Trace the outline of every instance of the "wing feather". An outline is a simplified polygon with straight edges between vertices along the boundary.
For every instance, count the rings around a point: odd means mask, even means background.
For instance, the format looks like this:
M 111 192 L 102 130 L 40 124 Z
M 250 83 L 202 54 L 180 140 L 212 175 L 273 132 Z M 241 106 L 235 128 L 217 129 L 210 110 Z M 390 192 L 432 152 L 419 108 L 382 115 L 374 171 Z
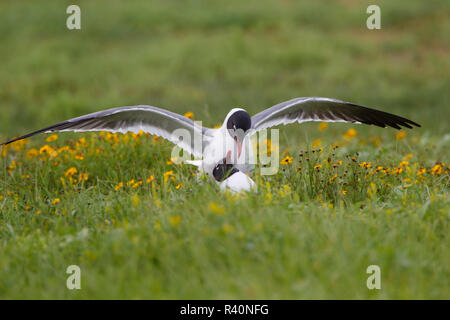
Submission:
M 132 132 L 137 133 L 141 130 L 150 134 L 159 136 L 176 144 L 186 151 L 192 154 L 196 157 L 201 157 L 198 151 L 194 150 L 194 135 L 208 135 L 208 130 L 195 124 L 192 120 L 188 118 L 161 108 L 150 106 L 141 105 L 135 106 L 114 108 L 89 114 L 79 117 L 67 120 L 62 122 L 30 133 L 6 142 L 0 145 L 6 145 L 19 140 L 27 138 L 40 133 L 44 133 L 70 131 L 78 132 L 95 131 L 107 131 L 117 133 L 121 133 Z M 185 129 L 190 133 L 191 141 L 185 141 L 174 135 L 173 132 L 178 129 Z
M 389 126 L 399 130 L 402 126 L 410 129 L 414 126 L 420 127 L 420 125 L 408 119 L 389 113 L 339 100 L 319 97 L 306 97 L 302 98 L 296 98 L 276 105 L 257 114 L 252 117 L 252 128 L 256 131 L 283 124 L 284 125 L 296 122 L 300 123 L 311 121 L 336 122 L 346 122 L 362 124 L 375 125 L 383 128 Z

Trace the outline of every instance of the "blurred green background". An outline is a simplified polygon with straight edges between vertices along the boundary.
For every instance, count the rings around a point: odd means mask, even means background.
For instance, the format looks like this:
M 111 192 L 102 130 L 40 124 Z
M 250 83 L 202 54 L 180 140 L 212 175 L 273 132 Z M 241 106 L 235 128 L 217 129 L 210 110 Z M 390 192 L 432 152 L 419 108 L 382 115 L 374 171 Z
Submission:
M 74 1 L 40 1 L 0 1 L 0 111 L 0 135 L 12 136 L 68 118 L 110 107 L 137 104 L 150 104 L 182 113 L 192 110 L 207 125 L 219 124 L 231 107 L 245 106 L 251 113 L 297 96 L 321 96 L 337 98 L 401 114 L 423 124 L 425 130 L 437 134 L 446 133 L 450 111 L 450 67 L 449 50 L 450 26 L 448 1 L 375 1 L 381 8 L 382 30 L 366 29 L 367 7 L 374 1 L 229 1 L 75 1 L 81 8 L 82 30 L 69 31 L 66 27 L 66 7 Z M 371 133 L 381 131 L 370 127 Z M 332 128 L 343 128 L 338 124 Z

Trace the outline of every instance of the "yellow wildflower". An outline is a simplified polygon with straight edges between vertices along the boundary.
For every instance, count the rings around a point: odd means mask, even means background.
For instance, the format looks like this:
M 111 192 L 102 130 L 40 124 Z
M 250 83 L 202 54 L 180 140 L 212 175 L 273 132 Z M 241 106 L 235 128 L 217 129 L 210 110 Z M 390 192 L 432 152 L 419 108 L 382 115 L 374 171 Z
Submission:
M 150 183 L 154 180 L 154 176 L 152 175 L 148 178 L 147 178 L 146 182 L 149 183 Z
M 330 183 L 334 182 L 337 177 L 338 177 L 336 173 L 334 176 L 329 179 L 329 183 Z
M 443 173 L 442 166 L 442 164 L 440 163 L 436 163 L 431 170 L 430 170 L 432 174 L 438 175 Z
M 192 112 L 187 112 L 183 115 L 186 117 L 190 119 L 193 119 L 194 117 L 194 113 Z
M 28 151 L 26 155 L 26 158 L 29 159 L 36 157 L 39 153 L 39 151 L 37 149 L 33 148 L 29 150 Z
M 67 171 L 66 171 L 64 175 L 67 177 L 71 177 L 72 176 L 78 172 L 76 168 L 74 167 L 69 168 Z
M 89 174 L 87 173 L 80 173 L 79 178 L 80 181 L 87 181 L 89 177 Z
M 328 126 L 328 123 L 326 122 L 321 122 L 318 126 L 318 130 L 320 131 L 324 131 Z
M 182 183 L 179 183 L 176 187 L 177 190 L 181 188 L 183 185 Z
M 351 128 L 342 136 L 347 139 L 351 139 L 357 136 L 357 131 L 355 129 Z
M 163 174 L 163 178 L 165 183 L 168 181 L 169 177 L 172 177 L 174 173 L 173 172 L 171 169 L 170 171 L 168 171 Z
M 19 140 L 11 144 L 11 146 L 15 151 L 19 151 L 23 149 L 24 146 L 28 143 L 28 139 L 21 139 L 23 140 Z
M 44 153 L 49 155 L 50 156 L 54 154 L 55 150 L 55 149 L 48 145 L 44 145 L 44 146 L 40 148 L 39 152 L 40 154 L 44 154 Z
M 398 140 L 401 140 L 405 138 L 406 137 L 406 133 L 404 131 L 401 131 L 397 132 L 395 137 L 397 141 Z
M 417 175 L 422 175 L 426 173 L 426 169 L 425 168 L 421 168 L 417 173 Z
M 315 164 L 314 169 L 318 169 L 322 168 L 322 165 L 316 165 Z
M 408 166 L 409 162 L 407 161 L 402 161 L 401 163 L 400 161 L 399 167 L 403 167 Z
M 341 191 L 342 195 L 346 195 L 347 193 L 347 191 L 345 190 L 343 190 Z
M 407 155 L 402 159 L 407 160 L 412 158 L 412 154 L 411 153 Z
M 55 205 L 60 202 L 60 199 L 59 198 L 55 198 L 51 203 L 53 205 Z
M 139 181 L 135 183 L 132 185 L 132 188 L 136 188 L 142 185 L 144 183 L 141 181 Z
M 52 134 L 54 135 L 51 135 L 46 138 L 46 142 L 52 142 L 58 140 L 58 135 L 56 134 Z
M 320 139 L 316 139 L 312 144 L 313 148 L 314 146 L 315 148 L 320 146 L 321 144 L 321 140 Z
M 40 215 L 41 213 L 41 211 L 39 210 L 35 212 L 36 215 Z
M 78 160 L 83 160 L 84 158 L 84 156 L 80 154 L 76 154 L 78 155 L 75 155 L 75 159 Z
M 293 157 L 287 156 L 283 159 L 282 158 L 281 164 L 285 165 L 291 163 L 292 163 Z
M 362 167 L 367 168 L 371 168 L 372 166 L 372 164 L 370 162 L 368 163 L 364 161 L 364 162 L 359 165 Z
M 122 182 L 121 182 L 115 186 L 115 191 L 117 191 L 123 187 L 124 183 Z

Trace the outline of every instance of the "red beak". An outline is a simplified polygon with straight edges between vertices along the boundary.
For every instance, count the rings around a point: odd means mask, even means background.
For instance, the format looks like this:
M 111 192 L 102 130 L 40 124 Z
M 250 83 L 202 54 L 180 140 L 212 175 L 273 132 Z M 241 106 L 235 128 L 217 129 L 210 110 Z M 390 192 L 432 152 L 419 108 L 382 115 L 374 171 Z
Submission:
M 238 139 L 235 135 L 234 139 L 237 145 L 238 149 L 238 158 L 240 157 L 242 150 L 242 142 L 238 140 Z

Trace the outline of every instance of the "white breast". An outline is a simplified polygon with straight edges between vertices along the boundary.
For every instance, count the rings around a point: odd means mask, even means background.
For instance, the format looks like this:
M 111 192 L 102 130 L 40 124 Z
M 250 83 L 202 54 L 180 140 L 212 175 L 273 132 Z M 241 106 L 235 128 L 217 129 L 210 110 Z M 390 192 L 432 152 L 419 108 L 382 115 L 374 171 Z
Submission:
M 229 189 L 234 192 L 238 192 L 238 193 L 247 191 L 256 190 L 256 185 L 252 179 L 245 174 L 241 172 L 237 172 L 231 175 L 231 176 L 220 183 L 219 182 L 221 190 Z

